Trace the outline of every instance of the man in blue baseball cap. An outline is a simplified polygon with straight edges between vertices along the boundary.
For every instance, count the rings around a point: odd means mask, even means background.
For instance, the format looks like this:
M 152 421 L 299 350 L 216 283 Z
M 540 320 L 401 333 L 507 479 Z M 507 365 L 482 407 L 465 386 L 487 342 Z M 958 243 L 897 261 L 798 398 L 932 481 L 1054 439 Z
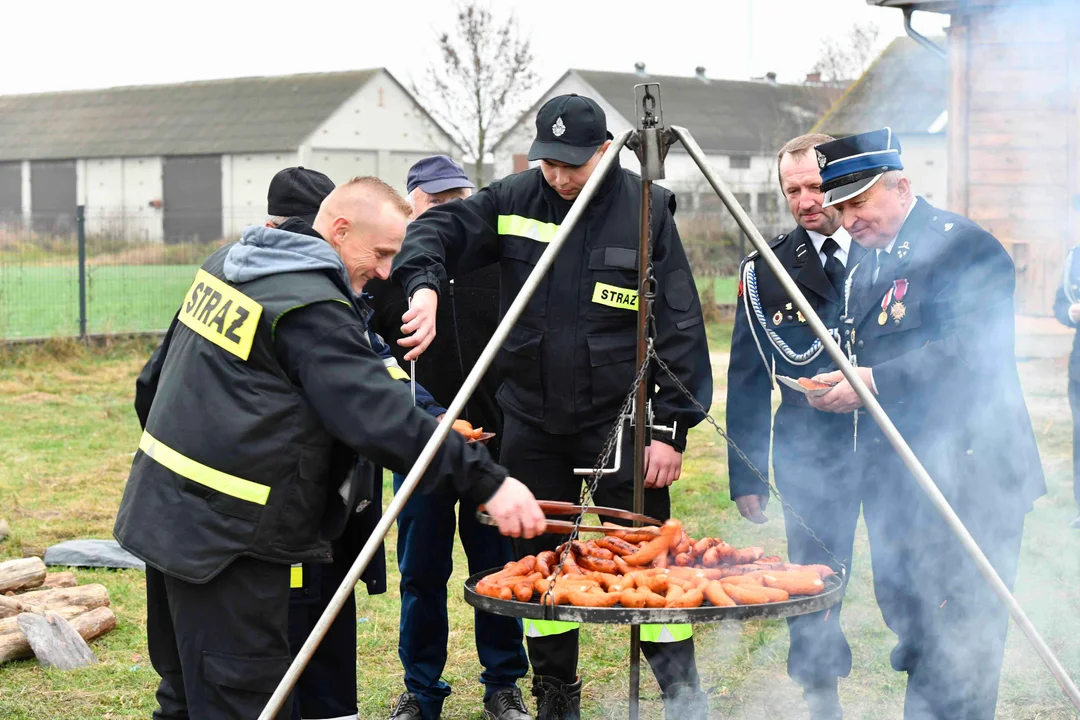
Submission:
M 843 226 L 868 252 L 848 273 L 840 331 L 849 358 L 1007 585 L 1015 581 L 1025 515 L 1046 489 L 1038 451 L 1019 382 L 1014 349 L 1014 263 L 997 239 L 968 219 L 934 207 L 916 195 L 903 172 L 900 143 L 889 127 L 815 146 L 826 202 L 840 211 Z M 894 669 L 908 673 L 905 720 L 993 719 L 1009 615 L 877 426 L 866 415 L 851 386 L 838 371 L 817 377 L 837 385 L 823 396 L 808 400 L 816 409 L 839 413 L 857 412 L 857 444 L 852 475 L 865 479 L 864 512 L 870 538 L 876 597 L 886 623 L 899 638 L 890 658 Z
M 442 678 L 448 654 L 447 584 L 453 569 L 454 532 L 459 533 L 471 573 L 503 565 L 513 559 L 510 543 L 476 520 L 476 504 L 448 489 L 444 492 L 412 495 L 398 518 L 397 556 L 400 573 L 401 607 L 398 652 L 404 671 L 405 691 L 397 699 L 389 717 L 399 720 L 436 720 L 452 687 Z M 499 267 L 490 265 L 448 281 L 448 298 L 438 311 L 439 338 L 416 363 L 416 375 L 441 404 L 449 406 L 498 323 L 499 291 Z M 516 684 L 528 671 L 520 619 L 474 611 L 474 643 L 483 670 L 480 680 L 484 688 L 485 717 L 497 720 L 527 720 L 528 715 Z M 410 169 L 406 180 L 412 220 L 431 208 L 471 196 L 474 186 L 460 165 L 443 154 L 418 160 Z M 387 339 L 399 361 L 404 362 L 405 349 L 394 341 L 402 338 L 401 317 L 409 308 L 402 288 L 388 281 L 372 280 L 364 288 L 373 311 L 371 326 Z M 497 435 L 486 446 L 497 459 L 503 418 L 494 397 L 499 385 L 497 373 L 490 369 L 466 405 L 462 418 Z M 396 473 L 393 479 L 395 492 L 405 479 Z

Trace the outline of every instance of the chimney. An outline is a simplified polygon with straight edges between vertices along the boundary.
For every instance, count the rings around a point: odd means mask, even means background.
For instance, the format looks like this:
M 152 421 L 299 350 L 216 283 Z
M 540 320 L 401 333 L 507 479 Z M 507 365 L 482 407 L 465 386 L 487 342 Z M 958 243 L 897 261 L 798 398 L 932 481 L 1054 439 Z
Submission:
M 821 83 L 821 72 L 814 72 L 812 73 L 807 73 L 805 83 Z
M 695 68 L 695 75 L 697 79 L 702 80 L 707 80 L 705 67 L 700 65 Z
M 638 75 L 643 76 L 647 75 L 646 70 L 646 66 L 644 62 L 635 62 L 635 70 Z
M 776 84 L 777 76 L 775 72 L 770 71 L 766 73 L 766 80 L 771 84 Z

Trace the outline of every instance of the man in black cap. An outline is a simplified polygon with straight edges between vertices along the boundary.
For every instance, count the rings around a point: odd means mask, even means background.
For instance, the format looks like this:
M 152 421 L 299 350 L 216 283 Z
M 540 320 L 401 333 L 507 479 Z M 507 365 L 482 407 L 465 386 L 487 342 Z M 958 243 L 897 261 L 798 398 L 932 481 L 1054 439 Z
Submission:
M 577 502 L 583 483 L 575 468 L 593 468 L 636 374 L 637 271 L 640 204 L 640 177 L 616 165 L 608 173 L 499 353 L 496 363 L 503 381 L 497 396 L 505 415 L 500 456 L 540 498 Z M 432 208 L 411 223 L 392 275 L 412 299 L 412 308 L 404 317 L 406 360 L 424 353 L 435 336 L 437 309 L 448 288 L 447 278 L 495 262 L 501 269 L 501 312 L 507 309 L 611 144 L 604 112 L 591 98 L 564 94 L 545 103 L 536 117 L 537 136 L 528 156 L 541 166 L 504 178 L 465 200 Z M 711 404 L 712 374 L 698 295 L 673 218 L 675 199 L 669 191 L 654 184 L 652 222 L 655 273 L 659 284 L 656 304 L 657 352 L 704 407 Z M 679 478 L 687 431 L 704 417 L 655 364 L 647 379 L 656 423 L 676 429 L 670 434 L 655 433 L 647 449 L 645 512 L 660 519 L 670 517 L 669 486 Z M 525 627 L 540 720 L 579 718 L 581 681 L 577 674 L 578 632 L 576 624 L 526 620 Z M 707 700 L 699 685 L 690 626 L 643 626 L 642 646 L 664 694 L 667 717 L 691 720 L 707 717 Z M 603 477 L 593 497 L 598 504 L 631 508 L 633 495 L 633 442 L 625 442 L 620 472 Z M 518 546 L 521 555 L 554 548 L 561 538 L 549 535 Z
M 914 194 L 902 171 L 900 142 L 888 128 L 816 146 L 826 207 L 838 207 L 845 229 L 869 252 L 849 271 L 840 336 L 849 358 L 1007 585 L 1015 580 L 1025 515 L 1045 489 L 1039 456 L 1019 381 L 1014 350 L 1014 265 L 995 237 L 965 218 L 936 208 Z M 850 384 L 837 371 L 817 377 L 837 386 L 809 403 L 818 410 L 856 414 L 856 473 L 865 480 L 864 511 L 870 539 L 876 597 L 887 625 L 899 638 L 890 658 L 895 669 L 909 673 L 904 717 L 909 720 L 993 719 L 1009 615 L 875 423 L 866 415 Z
M 491 528 L 476 521 L 476 504 L 448 489 L 443 492 L 412 496 L 399 515 L 397 549 L 401 600 L 399 648 L 406 690 L 396 701 L 390 717 L 400 720 L 437 720 L 451 688 L 441 677 L 447 660 L 448 635 L 447 586 L 453 567 L 454 534 L 458 528 L 471 574 L 503 565 L 513 559 L 510 543 Z M 441 404 L 450 405 L 498 323 L 499 266 L 490 265 L 448 282 L 448 301 L 438 308 L 439 337 L 417 362 L 416 373 Z M 477 654 L 483 667 L 484 703 L 488 716 L 500 720 L 522 720 L 528 717 L 516 683 L 529 669 L 523 646 L 521 622 L 513 618 L 474 611 L 474 635 Z M 408 199 L 414 220 L 432 207 L 469 197 L 474 187 L 461 166 L 445 155 L 422 158 L 410 168 L 407 179 Z M 373 311 L 372 326 L 393 346 L 395 356 L 403 363 L 405 350 L 394 342 L 402 337 L 401 320 L 409 305 L 400 285 L 378 279 L 364 287 Z M 462 416 L 476 426 L 497 433 L 486 447 L 497 458 L 502 419 L 495 397 L 499 378 L 490 369 L 466 405 Z M 395 491 L 400 487 L 404 477 L 394 474 Z

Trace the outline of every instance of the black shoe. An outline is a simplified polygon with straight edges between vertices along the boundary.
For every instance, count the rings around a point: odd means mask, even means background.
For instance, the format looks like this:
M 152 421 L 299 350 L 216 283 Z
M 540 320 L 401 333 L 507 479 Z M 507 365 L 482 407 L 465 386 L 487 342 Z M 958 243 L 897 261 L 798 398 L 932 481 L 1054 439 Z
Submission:
M 843 714 L 839 699 L 836 684 L 819 687 L 805 689 L 803 694 L 808 706 L 810 720 L 842 720 Z
M 1080 530 L 1080 513 L 1070 523 L 1069 528 L 1076 530 Z
M 521 692 L 515 685 L 499 691 L 491 695 L 484 703 L 484 711 L 483 716 L 485 720 L 533 720 L 524 703 Z
M 537 699 L 537 713 L 536 720 L 580 720 L 580 708 L 581 683 L 580 676 L 574 684 L 568 684 L 549 676 L 534 676 L 532 693 Z
M 708 699 L 707 694 L 691 683 L 678 683 L 669 687 L 663 696 L 665 712 L 665 719 L 670 720 L 708 720 Z
M 393 707 L 389 716 L 390 720 L 422 720 L 422 714 L 420 704 L 416 695 L 406 691 L 399 696 Z

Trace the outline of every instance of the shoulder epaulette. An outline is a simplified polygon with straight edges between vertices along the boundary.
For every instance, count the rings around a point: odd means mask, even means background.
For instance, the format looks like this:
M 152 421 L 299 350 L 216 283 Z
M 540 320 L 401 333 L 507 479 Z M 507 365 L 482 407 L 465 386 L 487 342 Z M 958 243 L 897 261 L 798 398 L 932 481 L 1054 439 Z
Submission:
M 768 242 L 770 248 L 776 248 L 787 236 L 787 234 L 781 234 Z M 755 259 L 759 256 L 760 252 L 754 249 L 746 258 L 746 260 L 751 260 Z

